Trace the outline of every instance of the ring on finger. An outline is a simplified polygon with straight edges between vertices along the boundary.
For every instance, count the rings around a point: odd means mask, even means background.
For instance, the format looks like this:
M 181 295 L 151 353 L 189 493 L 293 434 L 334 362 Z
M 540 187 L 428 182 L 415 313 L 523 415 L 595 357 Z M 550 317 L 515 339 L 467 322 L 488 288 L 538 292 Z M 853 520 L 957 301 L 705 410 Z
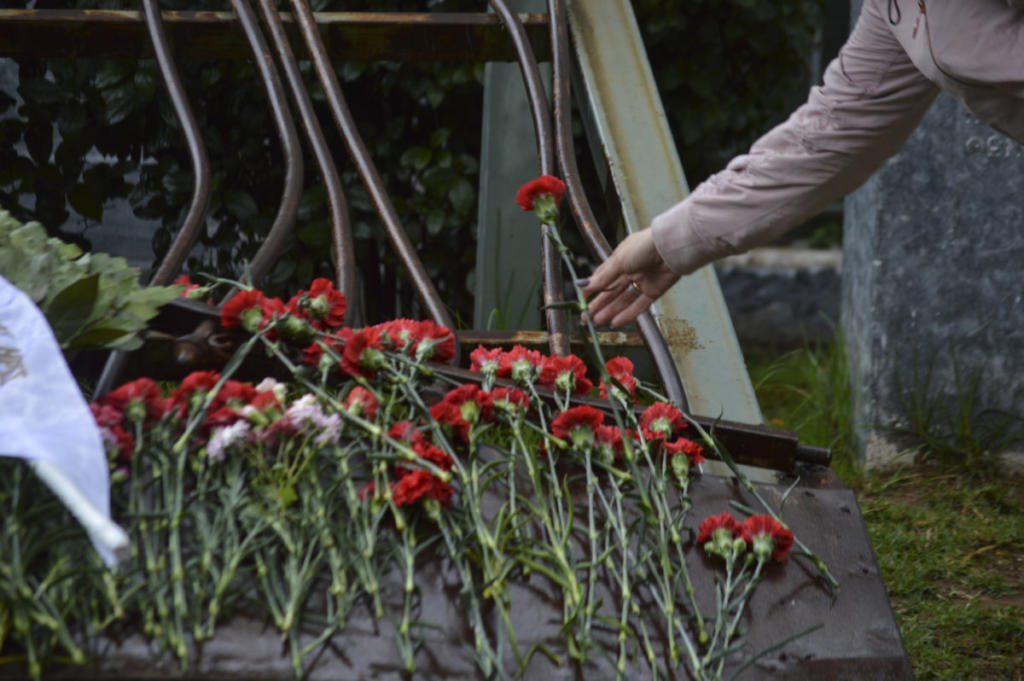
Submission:
M 643 294 L 643 292 L 638 284 L 634 279 L 629 282 L 629 289 L 631 289 L 635 295 L 639 296 Z

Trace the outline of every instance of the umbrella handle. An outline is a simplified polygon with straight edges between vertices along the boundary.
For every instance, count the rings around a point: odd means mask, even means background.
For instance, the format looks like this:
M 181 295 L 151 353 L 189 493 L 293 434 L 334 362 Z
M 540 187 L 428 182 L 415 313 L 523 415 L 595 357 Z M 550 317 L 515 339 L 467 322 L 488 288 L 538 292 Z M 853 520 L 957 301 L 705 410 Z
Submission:
M 130 542 L 128 535 L 122 528 L 97 510 L 82 494 L 78 488 L 64 472 L 49 461 L 29 458 L 28 463 L 40 478 L 64 504 L 85 529 L 96 547 L 105 549 L 104 559 L 109 563 L 111 555 L 115 562 L 127 558 L 129 554 Z

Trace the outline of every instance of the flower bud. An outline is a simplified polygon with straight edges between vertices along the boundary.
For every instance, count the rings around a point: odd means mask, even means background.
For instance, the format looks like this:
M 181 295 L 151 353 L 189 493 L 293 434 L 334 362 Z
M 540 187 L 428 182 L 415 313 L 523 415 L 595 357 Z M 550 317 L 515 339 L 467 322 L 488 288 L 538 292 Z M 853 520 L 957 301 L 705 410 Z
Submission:
M 259 306 L 255 306 L 245 310 L 241 315 L 242 321 L 242 328 L 246 331 L 253 334 L 257 333 L 260 329 L 261 324 L 263 320 L 263 312 Z
M 321 295 L 307 300 L 306 306 L 311 316 L 317 319 L 322 319 L 328 315 L 331 311 L 331 304 L 326 295 Z
M 314 328 L 306 321 L 298 316 L 288 315 L 281 320 L 281 333 L 286 339 L 300 343 L 307 343 L 313 340 L 315 336 Z

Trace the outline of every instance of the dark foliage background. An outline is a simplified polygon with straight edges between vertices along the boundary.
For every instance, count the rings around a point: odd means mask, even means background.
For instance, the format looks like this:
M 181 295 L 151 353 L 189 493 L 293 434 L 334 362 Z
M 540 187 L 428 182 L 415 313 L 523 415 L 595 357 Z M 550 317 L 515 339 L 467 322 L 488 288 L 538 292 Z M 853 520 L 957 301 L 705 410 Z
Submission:
M 113 198 L 127 199 L 135 216 L 161 221 L 152 243 L 155 258 L 162 257 L 186 212 L 192 188 L 191 163 L 153 61 L 25 59 L 18 61 L 21 104 L 0 92 L 0 204 L 22 220 L 39 219 L 53 235 L 90 248 L 90 236 L 103 228 L 104 209 Z M 822 17 L 821 0 L 782 0 L 766 4 L 748 0 L 632 0 L 691 186 L 743 149 L 799 99 L 808 82 L 808 62 Z M 358 124 L 406 227 L 437 286 L 458 319 L 471 318 L 478 168 L 483 64 L 349 62 L 336 65 Z M 236 276 L 270 226 L 280 200 L 282 169 L 278 142 L 255 69 L 246 61 L 198 62 L 179 58 L 178 63 L 204 136 L 215 177 L 206 228 L 187 269 Z M 371 320 L 419 314 L 413 295 L 403 280 L 368 198 L 345 155 L 332 124 L 323 126 L 333 145 L 349 203 Z M 330 275 L 328 216 L 315 165 L 307 153 L 306 185 L 294 237 L 264 288 L 275 293 L 295 290 L 317 275 Z M 314 9 L 344 11 L 485 11 L 482 0 L 318 0 Z M 39 0 L 34 7 L 136 9 L 135 4 L 117 0 Z M 164 0 L 162 8 L 229 10 L 229 2 Z M 312 85 L 315 100 L 323 109 L 321 93 Z

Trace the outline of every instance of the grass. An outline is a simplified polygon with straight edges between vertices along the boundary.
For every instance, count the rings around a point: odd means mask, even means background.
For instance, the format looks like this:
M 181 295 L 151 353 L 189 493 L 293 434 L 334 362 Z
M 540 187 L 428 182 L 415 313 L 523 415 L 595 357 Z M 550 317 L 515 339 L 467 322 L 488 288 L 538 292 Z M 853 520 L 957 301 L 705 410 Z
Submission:
M 961 460 L 922 448 L 916 463 L 893 472 L 864 474 L 858 466 L 852 445 L 846 370 L 840 344 L 819 348 L 808 348 L 782 355 L 763 352 L 748 353 L 748 364 L 767 422 L 799 433 L 802 443 L 833 446 L 835 470 L 857 496 L 917 679 L 1024 681 L 1024 477 L 998 473 L 993 467 L 971 468 Z

